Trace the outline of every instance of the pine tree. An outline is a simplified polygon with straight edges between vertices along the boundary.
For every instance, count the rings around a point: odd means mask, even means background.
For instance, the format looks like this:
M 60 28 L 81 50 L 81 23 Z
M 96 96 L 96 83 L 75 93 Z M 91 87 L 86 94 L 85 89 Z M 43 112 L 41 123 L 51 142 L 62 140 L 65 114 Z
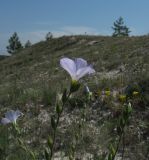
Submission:
M 45 40 L 46 38 L 46 42 L 47 41 L 53 38 L 53 36 L 51 32 L 48 32 L 46 35 Z
M 32 46 L 30 45 L 32 45 L 30 41 L 29 40 L 25 43 L 24 47 L 27 48 Z
M 129 36 L 130 31 L 131 32 L 127 26 L 125 25 L 124 24 L 123 18 L 122 17 L 118 17 L 120 18 L 114 22 L 114 26 L 111 28 L 115 31 L 114 32 L 112 36 L 114 37 L 118 37 Z
M 8 41 L 9 43 L 10 44 L 6 47 L 8 52 L 8 53 L 13 54 L 14 54 L 19 50 L 23 48 L 18 36 L 16 32 L 15 31 Z

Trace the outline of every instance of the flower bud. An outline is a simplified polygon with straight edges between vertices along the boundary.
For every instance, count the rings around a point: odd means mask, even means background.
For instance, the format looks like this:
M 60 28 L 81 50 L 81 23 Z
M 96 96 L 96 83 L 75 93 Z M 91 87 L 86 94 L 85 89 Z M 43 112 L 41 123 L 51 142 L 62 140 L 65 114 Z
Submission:
M 56 111 L 58 115 L 61 114 L 62 110 L 62 106 L 58 104 L 56 106 Z
M 48 141 L 48 145 L 51 150 L 53 144 L 53 140 L 49 135 Z
M 128 114 L 130 114 L 132 111 L 132 106 L 130 102 L 129 103 L 127 109 Z

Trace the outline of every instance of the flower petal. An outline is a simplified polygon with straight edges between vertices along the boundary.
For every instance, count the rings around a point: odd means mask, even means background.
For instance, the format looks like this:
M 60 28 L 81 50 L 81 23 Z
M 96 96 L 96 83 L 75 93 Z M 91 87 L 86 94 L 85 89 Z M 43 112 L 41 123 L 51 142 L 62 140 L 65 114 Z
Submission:
M 22 114 L 19 110 L 15 111 L 12 110 L 8 111 L 5 113 L 5 118 L 6 118 L 12 122 L 15 122 L 19 116 L 23 115 Z
M 16 119 L 20 116 L 24 114 L 18 110 L 17 111 L 16 109 L 15 114 Z
M 10 120 L 6 118 L 2 118 L 1 123 L 3 124 L 7 124 L 11 122 Z
M 15 115 L 15 111 L 11 110 L 9 112 L 8 110 L 5 114 L 5 118 L 9 119 L 11 122 L 15 121 L 16 119 Z
M 87 66 L 87 61 L 81 58 L 76 58 L 75 61 L 76 66 L 76 70 L 81 69 L 79 68 L 83 68 Z
M 60 61 L 60 63 L 61 67 L 65 69 L 71 76 L 72 78 L 75 77 L 76 73 L 76 65 L 74 61 L 68 58 L 62 58 Z
M 87 74 L 91 74 L 95 72 L 95 70 L 90 66 L 86 67 L 85 67 L 78 70 L 76 75 L 77 79 L 78 80 Z
M 95 71 L 92 66 L 92 65 L 87 66 L 91 68 L 90 69 L 88 73 L 88 74 L 92 74 L 96 72 Z

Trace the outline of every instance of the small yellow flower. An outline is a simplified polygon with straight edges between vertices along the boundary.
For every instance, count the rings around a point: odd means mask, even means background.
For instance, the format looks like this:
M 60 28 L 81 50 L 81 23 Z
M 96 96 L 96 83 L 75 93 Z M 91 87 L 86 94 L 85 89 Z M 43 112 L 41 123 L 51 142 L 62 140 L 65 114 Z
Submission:
M 105 93 L 106 96 L 110 96 L 111 93 L 110 90 L 106 90 Z
M 126 100 L 126 95 L 121 95 L 120 94 L 119 99 L 121 102 L 125 102 Z
M 139 93 L 140 92 L 134 91 L 133 92 L 133 96 L 137 96 Z

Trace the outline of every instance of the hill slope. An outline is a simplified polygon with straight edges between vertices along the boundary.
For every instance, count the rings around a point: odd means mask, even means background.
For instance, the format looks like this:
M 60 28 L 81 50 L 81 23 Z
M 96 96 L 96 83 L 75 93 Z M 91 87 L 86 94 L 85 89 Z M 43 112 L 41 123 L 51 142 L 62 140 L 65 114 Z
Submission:
M 25 135 L 25 138 L 29 141 L 30 137 L 35 136 L 35 140 L 40 134 L 41 138 L 36 142 L 33 140 L 30 145 L 34 146 L 38 142 L 39 148 L 33 147 L 36 150 L 40 149 L 46 139 L 47 133 L 50 129 L 49 124 L 48 126 L 49 120 L 48 113 L 53 114 L 53 108 L 58 91 L 60 94 L 64 87 L 67 87 L 70 79 L 68 75 L 60 68 L 59 63 L 60 58 L 65 57 L 73 58 L 80 57 L 85 59 L 90 63 L 92 63 L 96 71 L 96 74 L 90 77 L 84 78 L 84 83 L 87 83 L 93 92 L 101 91 L 110 89 L 113 96 L 115 94 L 126 94 L 126 88 L 137 90 L 140 94 L 139 100 L 135 101 L 135 106 L 131 125 L 133 127 L 128 132 L 126 143 L 128 149 L 126 152 L 126 157 L 137 160 L 144 159 L 148 156 L 148 150 L 147 146 L 149 143 L 148 117 L 149 113 L 149 97 L 148 93 L 149 85 L 149 73 L 148 71 L 149 65 L 148 61 L 149 57 L 149 38 L 148 36 L 124 38 L 118 38 L 95 36 L 70 36 L 50 40 L 45 42 L 41 42 L 21 51 L 20 53 L 0 61 L 0 116 L 2 117 L 4 112 L 10 109 L 18 108 L 25 114 L 23 124 L 24 127 L 29 126 L 28 131 Z M 99 103 L 95 104 L 94 109 L 95 110 L 89 109 L 90 116 L 88 124 L 90 124 L 92 119 L 95 123 L 95 127 L 101 129 L 101 124 L 98 123 L 105 123 L 106 127 L 110 130 L 112 125 L 107 117 L 103 117 L 107 112 L 113 117 L 112 113 L 117 111 L 121 103 L 113 101 L 100 104 Z M 98 142 L 106 150 L 109 137 L 109 132 L 104 127 L 104 131 L 96 137 L 92 138 L 92 128 L 88 126 L 88 131 L 85 136 L 89 141 L 81 142 L 82 149 L 78 148 L 79 152 L 94 154 L 99 151 Z M 64 117 L 67 117 L 64 123 L 67 127 L 67 122 L 70 118 L 70 113 L 72 112 L 72 118 L 74 120 L 78 111 L 77 105 L 75 109 L 65 111 Z M 38 135 L 36 132 L 36 128 L 43 130 Z M 101 122 L 99 122 L 99 115 L 104 118 Z M 67 130 L 63 129 L 66 134 L 72 134 Z M 42 128 L 43 123 L 47 128 Z M 92 140 L 95 144 L 91 145 Z M 103 141 L 103 139 L 107 139 L 107 141 Z M 140 98 L 142 95 L 144 99 Z M 63 137 L 64 141 L 65 143 L 65 137 Z

